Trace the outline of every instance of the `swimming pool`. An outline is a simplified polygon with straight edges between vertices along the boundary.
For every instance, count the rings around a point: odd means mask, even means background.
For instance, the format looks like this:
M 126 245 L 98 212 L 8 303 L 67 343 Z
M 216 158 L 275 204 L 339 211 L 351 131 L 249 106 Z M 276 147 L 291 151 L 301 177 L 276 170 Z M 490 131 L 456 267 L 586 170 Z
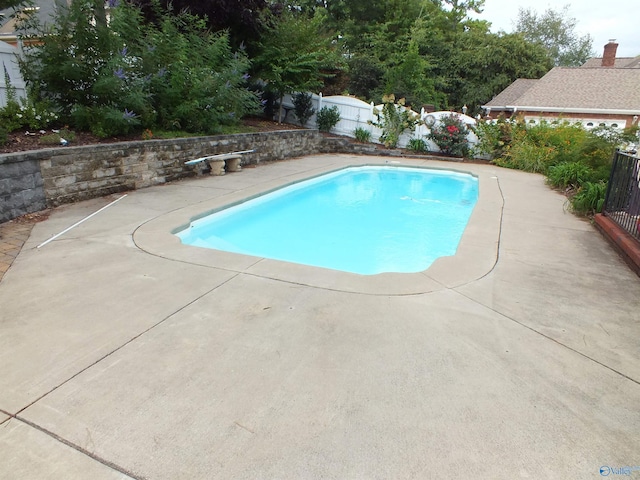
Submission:
M 363 166 L 347 168 L 288 186 L 214 213 L 194 221 L 185 229 L 176 234 L 184 244 L 367 275 L 389 272 L 409 273 L 426 270 L 437 258 L 454 254 L 478 197 L 478 184 L 476 176 L 451 171 L 393 166 Z

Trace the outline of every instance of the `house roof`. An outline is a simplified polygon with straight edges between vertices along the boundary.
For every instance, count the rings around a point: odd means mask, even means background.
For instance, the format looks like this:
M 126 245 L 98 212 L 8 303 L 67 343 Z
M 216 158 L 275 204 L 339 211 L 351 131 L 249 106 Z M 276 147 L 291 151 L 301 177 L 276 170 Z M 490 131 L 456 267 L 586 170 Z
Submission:
M 603 67 L 602 63 L 603 57 L 594 57 L 587 60 L 580 68 L 640 68 L 640 56 L 635 57 L 616 57 L 613 67 Z
M 3 42 L 0 41 L 0 54 L 7 54 L 12 55 L 16 53 L 17 53 L 17 48 L 7 43 Z
M 35 13 L 38 17 L 40 24 L 47 24 L 51 23 L 57 7 L 67 3 L 67 0 L 35 0 L 33 3 L 33 7 L 37 8 Z M 7 8 L 9 9 L 0 10 L 0 40 L 9 39 L 14 39 L 16 36 L 16 19 L 12 17 L 14 13 L 14 8 Z
M 509 105 L 514 105 L 520 97 L 534 85 L 539 80 L 533 79 L 517 79 L 510 85 L 496 96 L 484 106 L 494 108 L 505 107 Z
M 540 79 L 532 82 L 526 90 L 511 103 L 496 100 L 510 99 L 507 90 L 512 87 L 519 88 L 517 81 L 484 106 L 497 110 L 516 107 L 521 110 L 572 112 L 608 111 L 625 112 L 640 112 L 640 68 L 584 68 L 555 67 Z

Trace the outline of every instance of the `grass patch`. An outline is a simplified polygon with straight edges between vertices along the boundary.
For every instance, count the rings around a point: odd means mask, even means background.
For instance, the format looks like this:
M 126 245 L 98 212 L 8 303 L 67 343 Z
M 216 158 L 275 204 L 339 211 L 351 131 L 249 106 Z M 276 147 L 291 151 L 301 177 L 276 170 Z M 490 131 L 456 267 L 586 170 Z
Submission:
M 76 136 L 75 132 L 66 129 L 62 129 L 57 133 L 46 134 L 39 137 L 38 142 L 45 145 L 60 145 L 62 139 L 66 140 L 69 144 L 75 141 Z

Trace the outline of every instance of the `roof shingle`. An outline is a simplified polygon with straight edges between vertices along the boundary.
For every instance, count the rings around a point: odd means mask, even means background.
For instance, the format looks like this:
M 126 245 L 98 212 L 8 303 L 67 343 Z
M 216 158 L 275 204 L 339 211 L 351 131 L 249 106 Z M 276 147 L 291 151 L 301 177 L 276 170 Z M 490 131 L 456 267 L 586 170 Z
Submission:
M 640 68 L 640 56 L 635 57 L 616 57 L 615 62 L 613 67 L 602 67 L 602 57 L 594 57 L 587 60 L 580 68 Z
M 555 67 L 539 80 L 529 81 L 522 86 L 529 85 L 518 98 L 514 98 L 516 93 L 521 87 L 517 81 L 484 106 L 488 107 L 497 108 L 506 106 L 522 108 L 527 107 L 562 109 L 633 110 L 640 111 L 640 68 L 580 68 Z M 509 104 L 504 100 L 513 100 Z M 507 91 L 513 86 L 512 92 Z
M 536 79 L 517 79 L 510 85 L 496 96 L 484 106 L 491 107 L 505 107 L 508 105 L 514 105 L 515 102 L 539 80 Z

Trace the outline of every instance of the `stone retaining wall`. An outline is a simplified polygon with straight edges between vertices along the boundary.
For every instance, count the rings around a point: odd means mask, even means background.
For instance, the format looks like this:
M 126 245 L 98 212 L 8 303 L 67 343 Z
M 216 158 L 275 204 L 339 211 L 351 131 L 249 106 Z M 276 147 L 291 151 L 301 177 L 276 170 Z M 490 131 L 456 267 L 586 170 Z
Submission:
M 40 169 L 38 160 L 26 155 L 0 156 L 0 224 L 19 216 L 46 208 L 46 201 Z
M 160 140 L 142 141 L 59 148 L 12 154 L 0 155 L 0 223 L 18 216 L 51 207 L 123 191 L 146 187 L 196 175 L 194 167 L 184 165 L 185 161 L 207 155 L 253 149 L 257 152 L 244 156 L 242 162 L 250 164 L 283 159 L 323 152 L 349 150 L 349 142 L 342 139 L 325 138 L 317 130 L 293 130 L 285 131 Z

